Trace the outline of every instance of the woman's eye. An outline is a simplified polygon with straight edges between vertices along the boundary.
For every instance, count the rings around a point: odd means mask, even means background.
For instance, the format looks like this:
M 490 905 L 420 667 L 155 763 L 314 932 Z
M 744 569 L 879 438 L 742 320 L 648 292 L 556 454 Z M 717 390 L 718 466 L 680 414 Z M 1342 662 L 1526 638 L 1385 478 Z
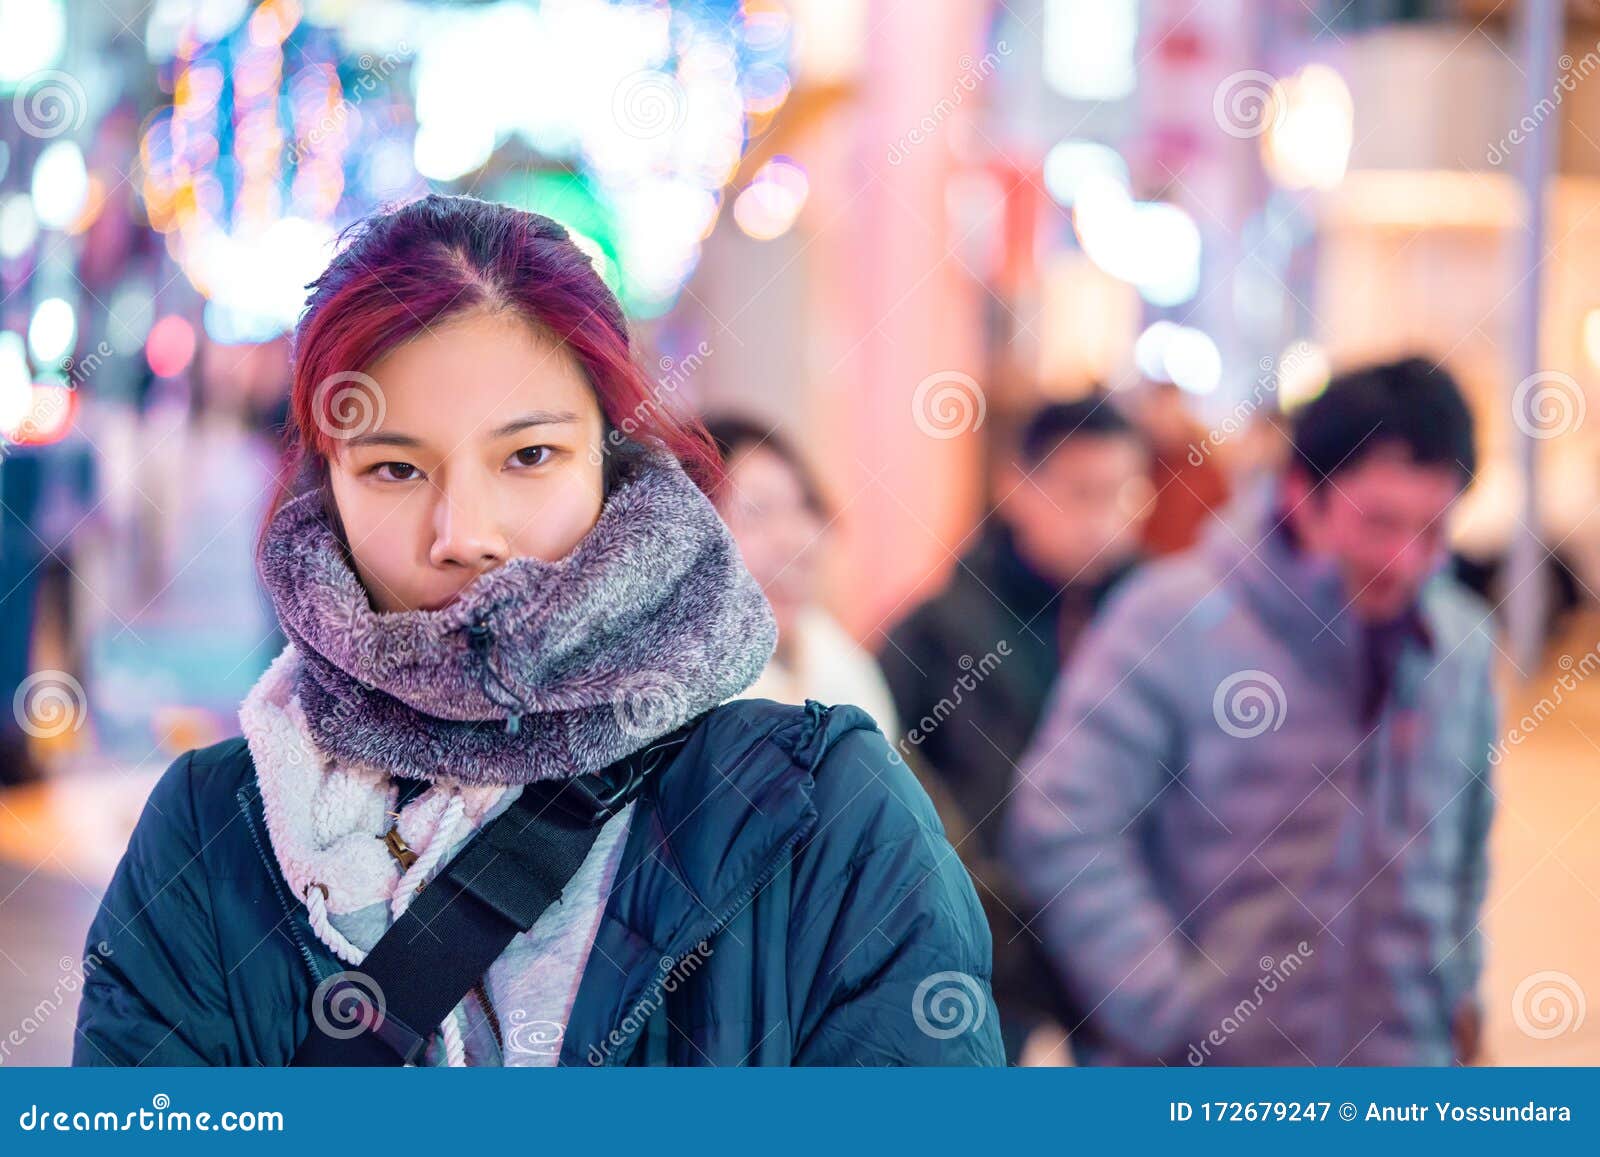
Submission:
M 544 464 L 553 453 L 553 449 L 546 445 L 523 447 L 515 452 L 512 457 L 519 465 L 531 467 Z
M 386 480 L 401 481 L 408 481 L 418 476 L 420 472 L 411 464 L 397 461 L 377 463 L 371 471 Z M 382 474 L 386 470 L 390 471 L 389 475 Z

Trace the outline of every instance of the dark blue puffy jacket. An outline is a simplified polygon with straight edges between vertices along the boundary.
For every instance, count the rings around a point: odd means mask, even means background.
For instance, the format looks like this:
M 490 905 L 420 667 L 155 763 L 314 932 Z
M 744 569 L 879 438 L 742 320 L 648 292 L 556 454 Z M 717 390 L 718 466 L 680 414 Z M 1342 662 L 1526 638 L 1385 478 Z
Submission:
M 855 707 L 788 706 L 742 699 L 709 712 L 672 764 L 651 778 L 635 809 L 618 875 L 564 1035 L 560 1063 L 902 1065 L 1003 1063 L 989 983 L 991 939 L 973 889 L 923 791 L 866 714 Z M 309 1028 L 315 986 L 345 967 L 315 936 L 271 853 L 251 756 L 239 737 L 181 756 L 154 789 L 89 933 L 87 948 L 103 961 L 85 978 L 72 1062 L 79 1065 L 285 1065 Z

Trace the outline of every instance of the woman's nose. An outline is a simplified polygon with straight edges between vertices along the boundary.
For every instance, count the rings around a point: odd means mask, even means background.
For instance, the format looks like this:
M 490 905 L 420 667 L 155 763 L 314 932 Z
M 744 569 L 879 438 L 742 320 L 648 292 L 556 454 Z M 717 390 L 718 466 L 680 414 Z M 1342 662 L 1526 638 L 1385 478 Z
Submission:
M 430 560 L 436 566 L 458 565 L 473 569 L 482 569 L 506 561 L 510 546 L 487 497 L 458 489 L 442 491 L 436 508 L 436 525 Z

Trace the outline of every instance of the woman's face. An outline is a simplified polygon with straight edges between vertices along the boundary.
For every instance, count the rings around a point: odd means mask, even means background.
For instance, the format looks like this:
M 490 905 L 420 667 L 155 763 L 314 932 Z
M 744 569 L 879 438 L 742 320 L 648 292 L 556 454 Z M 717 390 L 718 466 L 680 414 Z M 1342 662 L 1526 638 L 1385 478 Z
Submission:
M 789 631 L 798 613 L 814 599 L 816 581 L 814 544 L 823 530 L 821 521 L 807 504 L 800 478 L 780 455 L 763 446 L 734 450 L 727 467 L 727 486 L 720 504 L 723 517 L 737 543 L 746 566 L 759 583 L 773 609 L 781 633 Z
M 475 578 L 519 556 L 554 561 L 568 554 L 595 524 L 603 507 L 603 417 L 588 381 L 574 357 L 515 314 L 478 312 L 456 317 L 391 351 L 358 376 L 332 387 L 336 417 L 360 413 L 362 420 L 339 432 L 337 453 L 329 464 L 333 494 L 361 580 L 379 611 L 436 610 L 453 601 Z M 351 398 L 343 409 L 336 405 L 342 390 L 375 391 L 376 398 Z

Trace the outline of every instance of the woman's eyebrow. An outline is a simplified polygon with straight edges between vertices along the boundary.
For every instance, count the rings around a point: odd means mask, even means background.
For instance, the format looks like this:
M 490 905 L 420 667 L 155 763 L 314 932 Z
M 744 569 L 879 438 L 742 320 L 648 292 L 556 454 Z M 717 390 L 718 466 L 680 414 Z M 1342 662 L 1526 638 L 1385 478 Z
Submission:
M 535 411 L 524 414 L 498 426 L 488 432 L 491 439 L 499 439 L 533 426 L 543 425 L 577 423 L 581 418 L 575 411 Z M 424 443 L 418 438 L 402 433 L 377 430 L 354 436 L 345 441 L 346 448 L 351 449 L 367 446 L 393 446 L 412 449 L 421 449 Z
M 527 413 L 511 420 L 489 431 L 490 438 L 496 439 L 508 436 L 531 426 L 553 424 L 577 423 L 581 417 L 575 412 L 566 410 L 558 411 L 539 410 Z

